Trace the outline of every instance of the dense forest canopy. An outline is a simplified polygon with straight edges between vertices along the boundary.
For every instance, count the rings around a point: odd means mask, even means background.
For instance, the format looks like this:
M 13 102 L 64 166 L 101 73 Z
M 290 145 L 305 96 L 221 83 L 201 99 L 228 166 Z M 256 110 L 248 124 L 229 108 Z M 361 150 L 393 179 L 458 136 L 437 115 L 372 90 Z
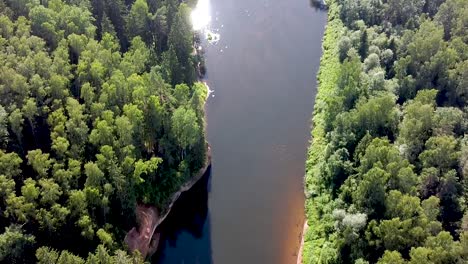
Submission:
M 136 263 L 142 261 L 138 255 L 128 255 L 123 244 L 123 237 L 135 223 L 134 210 L 137 202 L 153 204 L 163 210 L 169 197 L 185 181 L 204 166 L 206 151 L 204 135 L 204 104 L 207 89 L 197 81 L 196 66 L 199 60 L 193 52 L 193 34 L 189 20 L 190 7 L 185 3 L 173 0 L 0 0 L 0 255 L 0 263 Z
M 328 0 L 329 20 L 323 45 L 324 49 L 319 76 L 319 91 L 315 105 L 313 137 L 306 169 L 306 207 L 309 229 L 305 238 L 304 263 L 363 263 L 398 264 L 402 263 L 421 264 L 468 263 L 468 103 L 468 0 Z

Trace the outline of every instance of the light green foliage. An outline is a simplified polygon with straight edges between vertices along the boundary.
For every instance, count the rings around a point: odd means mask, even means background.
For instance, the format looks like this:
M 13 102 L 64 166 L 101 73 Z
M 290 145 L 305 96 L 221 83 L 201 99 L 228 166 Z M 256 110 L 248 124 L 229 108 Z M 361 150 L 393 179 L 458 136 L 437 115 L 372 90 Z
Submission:
M 15 190 L 15 181 L 12 179 L 7 178 L 5 175 L 0 175 L 0 197 L 1 197 L 3 201 L 5 201 L 9 194 L 13 193 Z
M 130 49 L 125 54 L 122 61 L 120 66 L 122 70 L 127 77 L 134 73 L 140 73 L 144 72 L 147 68 L 147 63 L 149 58 L 150 52 L 140 37 L 137 37 L 132 40 Z
M 14 178 L 18 177 L 21 173 L 21 171 L 20 166 L 23 161 L 16 153 L 6 153 L 2 150 L 0 150 L 0 173 L 4 175 L 9 178 Z
M 439 205 L 440 201 L 437 197 L 431 196 L 429 199 L 422 201 L 422 207 L 427 218 L 431 221 L 436 221 L 439 216 L 440 212 L 440 210 Z
M 8 115 L 4 108 L 1 105 L 0 108 L 0 143 L 1 143 L 5 144 L 7 140 L 8 134 Z
M 52 233 L 61 228 L 66 222 L 66 220 L 70 212 L 67 208 L 62 206 L 58 204 L 54 204 L 49 210 L 42 208 L 38 210 L 36 218 L 39 223 L 40 229 L 47 231 Z
M 68 208 L 70 208 L 72 214 L 77 215 L 78 215 L 86 211 L 87 206 L 85 193 L 83 191 L 79 190 L 72 190 L 68 199 Z
M 174 95 L 174 96 L 181 105 L 184 105 L 189 102 L 188 101 L 190 95 L 189 92 L 190 92 L 189 87 L 185 84 L 179 84 L 175 86 Z
M 22 112 L 18 109 L 15 109 L 14 111 L 10 113 L 9 120 L 10 126 L 13 132 L 16 136 L 16 138 L 20 143 L 22 139 L 23 121 L 23 116 Z
M 140 160 L 135 163 L 135 167 L 134 176 L 136 182 L 142 182 L 145 180 L 140 176 L 144 176 L 142 175 L 145 174 L 149 175 L 153 173 L 157 170 L 158 166 L 162 161 L 160 158 L 154 158 L 154 157 L 149 160 L 144 162 L 145 161 Z
M 90 163 L 85 164 L 84 169 L 85 167 L 85 173 L 87 177 L 85 185 L 87 186 L 100 187 L 104 178 L 104 174 L 96 164 L 92 162 L 88 162 Z
M 127 17 L 127 28 L 130 40 L 131 39 L 136 36 L 143 36 L 145 35 L 149 25 L 149 9 L 146 0 L 136 0 L 133 4 Z
M 57 251 L 46 247 L 42 247 L 36 250 L 36 256 L 39 264 L 45 264 L 56 263 L 56 262 L 58 259 L 59 255 Z
M 94 235 L 94 225 L 92 222 L 92 221 L 88 214 L 87 216 L 86 214 L 81 216 L 77 223 L 78 226 L 82 229 L 81 234 L 84 237 L 90 240 L 93 239 Z
M 441 136 L 437 137 L 432 137 L 427 140 L 426 145 L 426 151 L 422 152 L 419 158 L 422 162 L 424 167 L 435 167 L 439 169 L 444 172 L 455 167 L 457 163 L 460 153 L 457 151 L 458 147 L 458 142 L 454 137 L 450 136 Z
M 394 97 L 390 95 L 386 95 L 382 96 L 371 97 L 367 102 L 364 102 L 357 105 L 356 108 L 351 110 L 350 115 L 352 124 L 352 128 L 356 135 L 360 138 L 367 132 L 374 136 L 384 136 L 393 137 L 397 129 L 398 121 L 398 114 Z
M 128 255 L 124 250 L 124 238 L 129 229 L 136 225 L 135 206 L 142 202 L 153 205 L 163 212 L 169 198 L 184 182 L 204 165 L 206 148 L 203 126 L 206 89 L 202 84 L 195 84 L 195 66 L 200 58 L 193 55 L 193 34 L 189 19 L 190 7 L 178 0 L 159 1 L 149 0 L 126 1 L 82 0 L 0 0 L 0 227 L 7 230 L 0 238 L 0 263 L 143 263 L 139 255 Z
M 39 180 L 39 184 L 41 187 L 41 197 L 40 202 L 45 205 L 47 204 L 50 205 L 54 205 L 63 193 L 61 190 L 60 186 L 56 183 L 55 183 L 53 179 L 41 179 Z
M 70 144 L 68 140 L 66 138 L 62 137 L 58 137 L 54 139 L 53 138 L 52 148 L 56 153 L 58 157 L 62 157 L 63 158 L 67 152 L 67 151 L 69 148 Z
M 435 99 L 436 91 L 432 90 L 428 91 L 424 90 L 419 92 L 415 99 L 413 101 L 409 101 L 404 107 L 404 116 L 403 120 L 400 124 L 400 132 L 398 140 L 404 149 L 406 157 L 413 161 L 423 149 L 425 141 L 430 137 L 433 127 L 435 104 Z
M 57 261 L 57 264 L 64 264 L 68 263 L 73 264 L 84 264 L 85 262 L 83 259 L 77 256 L 76 256 L 65 250 L 66 251 L 62 251 Z
M 175 110 L 171 120 L 172 120 L 172 130 L 181 149 L 185 149 L 191 147 L 199 140 L 201 135 L 200 127 L 197 121 L 195 112 L 191 109 L 187 109 L 184 107 L 180 107 L 176 110 Z
M 28 164 L 32 166 L 33 169 L 37 172 L 39 176 L 44 178 L 48 176 L 48 171 L 50 168 L 53 161 L 49 159 L 49 154 L 45 153 L 44 153 L 40 150 L 39 149 L 35 150 L 29 151 L 27 156 L 28 160 Z
M 364 61 L 364 68 L 366 72 L 370 72 L 369 71 L 378 67 L 380 67 L 380 60 L 379 55 L 378 55 L 375 53 L 371 53 Z
M 361 95 L 365 92 L 361 86 L 361 64 L 359 60 L 356 56 L 352 56 L 351 58 L 344 61 L 341 67 L 341 71 L 339 75 L 338 84 L 338 88 L 339 94 L 343 99 L 343 103 L 346 111 L 353 108 L 356 102 Z
M 405 264 L 406 262 L 402 257 L 400 253 L 395 251 L 386 251 L 384 255 L 379 259 L 378 264 Z
M 98 237 L 104 246 L 105 245 L 109 247 L 112 247 L 113 243 L 113 239 L 111 235 L 103 229 L 101 227 L 96 233 Z
M 30 178 L 29 178 L 24 181 L 24 185 L 21 188 L 21 193 L 27 202 L 34 203 L 37 198 L 38 198 L 40 193 L 39 189 L 36 185 L 36 181 Z
M 371 0 L 329 0 L 328 4 L 328 23 L 323 44 L 323 55 L 318 77 L 319 87 L 314 110 L 312 140 L 306 165 L 305 191 L 306 195 L 306 213 L 310 227 L 306 235 L 303 255 L 304 263 L 418 263 L 466 263 L 467 259 L 466 231 L 468 227 L 468 215 L 465 203 L 468 189 L 466 179 L 468 159 L 466 143 L 466 68 L 468 56 L 466 26 L 467 2 L 460 0 L 440 0 L 435 1 L 417 0 L 404 1 L 400 0 L 377 1 Z

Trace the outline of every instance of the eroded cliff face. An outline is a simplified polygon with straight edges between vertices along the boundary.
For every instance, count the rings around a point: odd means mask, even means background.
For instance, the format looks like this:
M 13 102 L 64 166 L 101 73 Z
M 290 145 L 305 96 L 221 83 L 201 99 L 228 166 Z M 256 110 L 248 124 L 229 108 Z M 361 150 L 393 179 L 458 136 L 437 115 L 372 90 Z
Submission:
M 147 205 L 140 204 L 136 208 L 136 212 L 138 227 L 133 227 L 128 233 L 125 238 L 125 242 L 128 246 L 130 251 L 138 250 L 142 255 L 144 257 L 148 256 L 151 247 L 153 247 L 155 242 L 152 243 L 153 237 L 155 233 L 156 228 L 160 218 L 159 213 L 156 207 Z M 156 241 L 156 248 L 157 244 L 158 239 Z M 156 235 L 159 237 L 159 234 Z

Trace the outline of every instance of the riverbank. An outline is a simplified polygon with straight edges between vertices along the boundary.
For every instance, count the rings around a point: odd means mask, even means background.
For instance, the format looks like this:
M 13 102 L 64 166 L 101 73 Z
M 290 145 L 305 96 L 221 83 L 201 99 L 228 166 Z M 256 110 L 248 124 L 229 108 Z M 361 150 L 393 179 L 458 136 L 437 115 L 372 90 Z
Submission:
M 308 224 L 307 219 L 305 219 L 303 228 L 301 234 L 301 240 L 299 249 L 298 253 L 297 264 L 302 264 L 303 262 L 303 253 L 305 238 L 305 234 L 307 231 L 309 227 Z
M 306 222 L 310 223 L 310 228 L 305 228 L 301 238 L 303 242 L 301 248 L 302 252 L 299 252 L 302 258 L 302 263 L 314 263 L 319 260 L 321 248 L 326 244 L 325 233 L 330 224 L 333 228 L 333 223 L 328 219 L 324 219 L 324 212 L 328 212 L 329 208 L 325 208 L 330 199 L 330 197 L 326 190 L 321 190 L 316 177 L 321 169 L 323 164 L 327 145 L 324 120 L 327 114 L 327 101 L 331 100 L 334 96 L 334 91 L 337 80 L 340 67 L 338 55 L 338 43 L 343 27 L 343 25 L 339 18 L 338 8 L 333 0 L 326 1 L 328 12 L 328 19 L 323 40 L 322 49 L 322 54 L 318 76 L 318 89 L 316 97 L 312 122 L 312 128 L 311 143 L 308 152 L 308 157 L 306 162 L 305 189 L 306 200 L 305 204 L 306 216 Z
M 137 204 L 136 209 L 137 227 L 133 227 L 127 234 L 124 240 L 130 252 L 138 250 L 144 258 L 150 256 L 156 252 L 159 244 L 160 234 L 156 230 L 163 222 L 166 219 L 175 203 L 183 193 L 191 189 L 203 176 L 211 165 L 211 147 L 208 142 L 206 142 L 207 146 L 204 165 L 197 173 L 186 182 L 172 195 L 166 208 L 161 212 L 153 205 Z M 205 106 L 209 95 L 209 88 L 206 84 L 202 84 L 206 87 L 206 94 L 204 94 L 204 104 Z M 206 131 L 207 124 L 206 121 L 206 113 L 203 122 L 203 130 Z
M 159 212 L 155 206 L 140 204 L 136 207 L 137 224 L 138 228 L 136 226 L 130 230 L 125 238 L 125 242 L 131 252 L 138 250 L 144 258 L 145 258 L 155 253 L 159 244 L 160 234 L 155 230 L 160 226 L 170 213 L 175 203 L 183 193 L 191 189 L 203 176 L 211 165 L 211 148 L 208 144 L 207 150 L 205 164 L 196 175 L 182 185 L 177 192 L 172 195 L 166 208 L 163 212 Z

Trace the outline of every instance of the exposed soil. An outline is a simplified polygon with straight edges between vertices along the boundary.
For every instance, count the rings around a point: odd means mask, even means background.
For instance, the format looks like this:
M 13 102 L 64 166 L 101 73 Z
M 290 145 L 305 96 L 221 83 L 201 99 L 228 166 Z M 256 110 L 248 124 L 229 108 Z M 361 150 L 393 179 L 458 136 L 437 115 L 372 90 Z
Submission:
M 139 228 L 133 227 L 128 233 L 125 238 L 125 241 L 129 248 L 131 252 L 137 250 L 141 253 L 143 257 L 147 256 L 150 249 L 153 245 L 152 245 L 153 236 L 157 226 L 156 224 L 159 218 L 159 214 L 156 208 L 157 207 L 145 205 L 139 204 L 141 205 L 137 205 L 136 210 L 137 221 Z M 158 243 L 156 242 L 156 248 Z
M 301 243 L 299 249 L 297 260 L 297 264 L 302 264 L 303 262 L 303 250 L 304 246 L 305 238 L 306 233 L 309 227 L 306 218 L 304 225 L 301 236 Z

